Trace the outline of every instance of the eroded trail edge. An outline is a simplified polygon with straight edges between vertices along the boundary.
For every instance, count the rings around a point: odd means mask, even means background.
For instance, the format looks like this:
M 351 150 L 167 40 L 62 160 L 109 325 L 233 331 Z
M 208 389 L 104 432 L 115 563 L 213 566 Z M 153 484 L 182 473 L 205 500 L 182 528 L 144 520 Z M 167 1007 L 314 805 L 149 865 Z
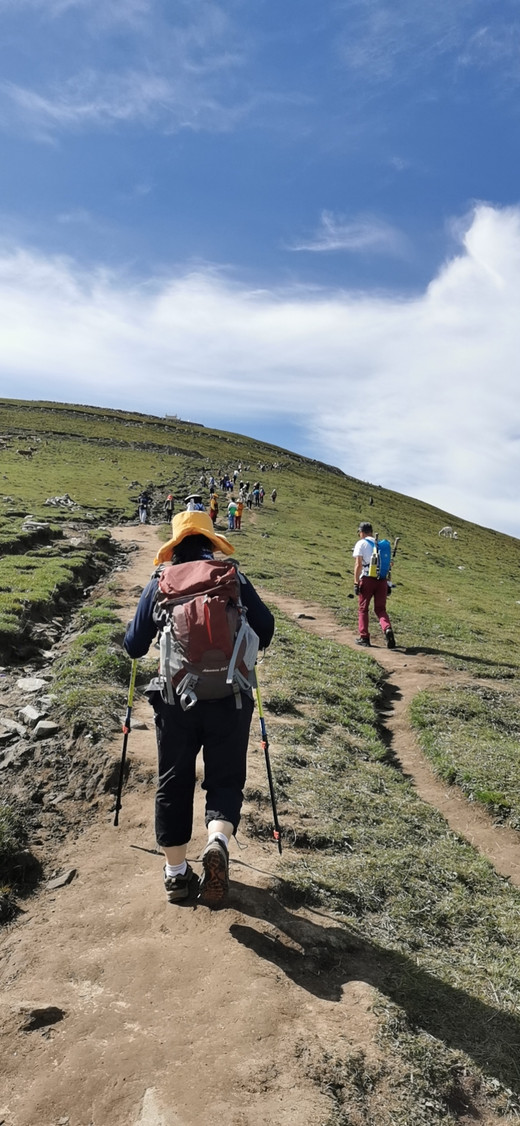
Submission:
M 384 669 L 388 678 L 388 704 L 380 719 L 389 736 L 393 756 L 413 782 L 419 796 L 440 811 L 453 831 L 463 836 L 491 862 L 498 873 L 509 878 L 515 886 L 520 887 L 520 838 L 516 831 L 507 827 L 493 824 L 487 812 L 469 801 L 457 787 L 450 787 L 436 776 L 424 755 L 409 721 L 408 712 L 411 701 L 418 692 L 443 686 L 448 682 L 461 684 L 476 683 L 444 667 L 440 660 L 427 656 L 412 656 L 397 650 L 388 651 L 382 638 L 371 647 L 370 654 Z M 264 589 L 259 591 L 263 598 L 294 619 L 301 628 L 321 637 L 355 649 L 355 636 L 352 631 L 339 625 L 332 614 L 318 604 L 295 598 L 277 595 Z

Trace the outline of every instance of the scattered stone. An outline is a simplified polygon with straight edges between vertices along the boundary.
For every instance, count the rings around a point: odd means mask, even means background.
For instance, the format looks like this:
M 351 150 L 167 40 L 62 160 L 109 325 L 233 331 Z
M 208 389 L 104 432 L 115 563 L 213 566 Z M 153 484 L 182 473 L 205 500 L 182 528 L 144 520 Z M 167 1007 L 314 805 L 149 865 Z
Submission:
M 58 1022 L 64 1018 L 65 1014 L 64 1010 L 54 1005 L 49 1005 L 35 1006 L 23 1004 L 20 1007 L 20 1012 L 24 1019 L 21 1027 L 23 1031 L 27 1032 L 36 1030 Z
M 17 688 L 22 691 L 29 693 L 40 691 L 47 687 L 47 682 L 41 678 L 31 677 L 27 677 L 25 678 L 20 678 L 16 683 Z
M 12 732 L 15 732 L 17 735 L 22 736 L 26 734 L 24 726 L 16 721 L 7 717 L 3 716 L 0 721 L 0 726 L 7 729 Z
M 25 759 L 31 756 L 28 748 L 24 743 L 17 739 L 16 743 L 10 747 L 5 751 L 0 750 L 0 771 L 1 771 L 12 765 L 21 765 Z
M 47 885 L 48 890 L 54 890 L 66 886 L 73 880 L 76 875 L 77 870 L 73 868 L 63 873 L 59 876 L 49 881 Z
M 31 705 L 27 705 L 23 708 L 19 709 L 18 714 L 19 717 L 26 726 L 34 729 L 40 720 L 44 719 L 46 712 L 39 710 Z
M 56 734 L 60 729 L 58 724 L 50 720 L 40 720 L 34 728 L 33 734 L 36 739 L 44 739 Z
M 39 704 L 41 709 L 47 709 L 51 706 L 55 699 L 55 697 L 51 695 L 42 695 L 39 699 Z
M 68 493 L 67 493 L 62 496 L 58 496 L 46 499 L 43 506 L 58 506 L 71 508 L 80 507 L 70 497 Z

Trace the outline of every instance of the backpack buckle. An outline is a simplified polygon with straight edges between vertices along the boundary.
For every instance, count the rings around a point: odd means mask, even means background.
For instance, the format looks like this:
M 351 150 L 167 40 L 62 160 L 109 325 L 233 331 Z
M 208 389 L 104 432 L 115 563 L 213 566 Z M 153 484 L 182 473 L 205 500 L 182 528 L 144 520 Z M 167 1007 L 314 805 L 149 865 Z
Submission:
M 197 697 L 192 689 L 188 689 L 181 694 L 180 699 L 181 708 L 185 711 L 191 710 L 198 702 Z

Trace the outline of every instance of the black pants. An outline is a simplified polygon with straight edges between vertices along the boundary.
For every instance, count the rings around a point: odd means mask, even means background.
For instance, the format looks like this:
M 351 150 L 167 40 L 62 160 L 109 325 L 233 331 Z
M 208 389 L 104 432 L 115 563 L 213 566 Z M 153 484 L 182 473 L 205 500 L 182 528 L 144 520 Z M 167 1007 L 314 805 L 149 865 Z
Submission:
M 241 693 L 242 707 L 237 710 L 234 695 L 218 701 L 200 701 L 185 713 L 177 702 L 173 705 L 166 704 L 157 690 L 146 693 L 154 709 L 158 752 L 158 783 L 155 806 L 156 840 L 164 848 L 188 843 L 192 835 L 194 790 L 196 778 L 196 760 L 199 750 L 203 749 L 204 777 L 202 788 L 206 791 L 205 826 L 212 820 L 224 820 L 232 823 L 235 833 L 239 823 L 246 775 L 247 748 L 254 701 L 249 695 Z

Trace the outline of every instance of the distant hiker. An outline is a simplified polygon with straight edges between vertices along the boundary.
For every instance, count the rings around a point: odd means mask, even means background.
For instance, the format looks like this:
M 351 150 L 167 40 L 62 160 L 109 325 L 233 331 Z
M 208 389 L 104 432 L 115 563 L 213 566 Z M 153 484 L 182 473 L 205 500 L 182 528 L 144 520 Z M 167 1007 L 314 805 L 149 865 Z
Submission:
M 260 504 L 263 504 L 264 499 L 265 495 L 265 491 L 262 485 L 259 490 L 259 498 Z
M 243 498 L 238 498 L 237 505 L 235 517 L 235 530 L 241 530 L 241 523 L 244 506 Z
M 196 495 L 195 493 L 190 495 L 185 498 L 186 508 L 187 511 L 205 511 L 205 507 L 202 501 L 202 495 L 197 493 Z
M 277 491 L 275 487 L 272 491 L 271 495 L 271 499 L 273 503 L 275 503 L 277 498 Z
M 145 656 L 159 631 L 161 638 L 161 673 L 149 683 L 146 694 L 154 710 L 158 750 L 158 783 L 155 806 L 156 839 L 165 854 L 164 885 L 169 902 L 187 899 L 194 874 L 185 856 L 192 833 L 196 757 L 202 747 L 204 760 L 205 822 L 209 838 L 202 856 L 203 875 L 199 886 L 201 900 L 210 906 L 220 903 L 228 889 L 228 845 L 239 824 L 246 774 L 246 754 L 253 707 L 251 683 L 257 646 L 268 647 L 274 633 L 274 618 L 253 587 L 231 561 L 214 559 L 215 550 L 231 555 L 234 549 L 228 539 L 216 533 L 206 512 L 179 512 L 172 521 L 172 538 L 161 547 L 154 562 L 160 565 L 141 595 L 134 618 L 125 632 L 124 647 L 132 659 Z M 206 600 L 205 594 L 212 589 L 218 593 Z M 232 684 L 226 682 L 233 664 Z M 245 644 L 237 648 L 237 640 L 243 636 Z M 237 622 L 229 640 L 231 622 Z
M 250 510 L 252 509 L 253 501 L 253 496 L 252 492 L 247 492 L 246 499 L 246 505 Z
M 168 520 L 172 520 L 171 519 L 174 513 L 174 501 L 173 494 L 169 493 L 164 504 L 164 508 L 165 514 Z
M 215 483 L 215 478 L 212 474 L 209 479 L 209 486 L 210 492 L 214 492 L 216 481 Z
M 143 491 L 138 498 L 138 507 L 139 521 L 142 523 L 147 523 L 149 515 L 149 511 L 152 503 L 150 495 L 145 491 Z
M 210 500 L 209 514 L 214 526 L 219 512 L 218 498 L 216 493 L 212 493 Z
M 228 505 L 228 522 L 230 531 L 235 530 L 235 521 L 237 510 L 237 502 L 233 496 Z
M 259 507 L 260 505 L 260 489 L 256 486 L 253 490 L 253 499 L 255 507 Z
M 390 620 L 386 610 L 386 605 L 389 583 L 389 568 L 384 575 L 370 574 L 371 570 L 375 568 L 373 561 L 374 553 L 377 557 L 376 543 L 373 533 L 372 525 L 368 522 L 361 522 L 358 531 L 360 538 L 356 543 L 352 553 L 355 559 L 354 574 L 354 592 L 359 596 L 358 615 L 359 637 L 355 643 L 361 646 L 370 647 L 369 616 L 370 599 L 374 598 L 374 610 L 378 619 L 389 649 L 395 648 L 396 643 Z M 389 562 L 391 565 L 391 552 Z

